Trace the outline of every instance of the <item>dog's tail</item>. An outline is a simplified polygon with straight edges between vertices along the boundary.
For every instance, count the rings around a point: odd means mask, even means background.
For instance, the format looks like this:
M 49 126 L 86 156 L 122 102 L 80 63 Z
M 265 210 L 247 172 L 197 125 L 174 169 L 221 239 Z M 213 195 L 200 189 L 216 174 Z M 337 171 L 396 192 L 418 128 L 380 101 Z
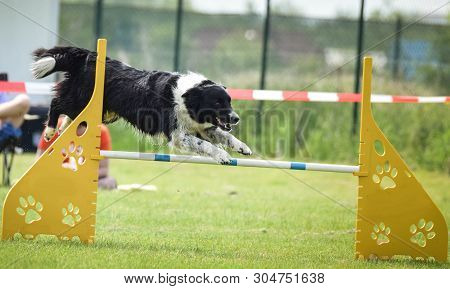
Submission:
M 86 60 L 89 54 L 96 55 L 96 53 L 85 49 L 74 47 L 55 47 L 49 50 L 42 48 L 36 49 L 33 53 L 34 61 L 31 66 L 31 71 L 34 77 L 37 79 L 43 78 L 57 71 L 68 72 L 79 70 L 82 66 L 86 65 Z

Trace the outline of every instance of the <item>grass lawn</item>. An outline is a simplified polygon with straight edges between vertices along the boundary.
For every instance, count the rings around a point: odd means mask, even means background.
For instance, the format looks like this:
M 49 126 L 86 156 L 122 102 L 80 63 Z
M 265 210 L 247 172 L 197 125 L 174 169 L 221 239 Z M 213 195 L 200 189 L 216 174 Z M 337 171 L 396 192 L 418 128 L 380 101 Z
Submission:
M 416 262 L 402 259 L 387 261 L 354 261 L 354 233 L 357 178 L 347 174 L 300 172 L 264 169 L 219 167 L 200 165 L 113 160 L 111 164 L 112 173 L 120 183 L 144 183 L 160 175 L 150 183 L 159 187 L 156 192 L 137 191 L 130 194 L 117 191 L 99 191 L 96 242 L 92 246 L 73 242 L 61 242 L 46 237 L 32 241 L 19 240 L 0 242 L 0 268 L 318 268 L 450 268 L 450 264 Z M 450 220 L 450 183 L 448 175 L 421 171 L 415 173 L 443 212 L 446 219 Z M 34 159 L 30 154 L 17 157 L 13 168 L 14 178 L 18 178 Z M 308 187 L 305 183 L 344 205 L 347 210 Z M 1 204 L 6 194 L 7 188 L 1 187 L 0 192 Z

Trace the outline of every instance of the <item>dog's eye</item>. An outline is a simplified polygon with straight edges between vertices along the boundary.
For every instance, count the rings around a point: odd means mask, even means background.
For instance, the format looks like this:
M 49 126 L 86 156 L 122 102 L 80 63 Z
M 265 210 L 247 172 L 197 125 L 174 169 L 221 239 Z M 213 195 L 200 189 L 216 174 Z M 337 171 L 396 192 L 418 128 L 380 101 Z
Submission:
M 215 105 L 218 106 L 222 105 L 221 104 L 221 102 L 220 101 L 216 101 Z

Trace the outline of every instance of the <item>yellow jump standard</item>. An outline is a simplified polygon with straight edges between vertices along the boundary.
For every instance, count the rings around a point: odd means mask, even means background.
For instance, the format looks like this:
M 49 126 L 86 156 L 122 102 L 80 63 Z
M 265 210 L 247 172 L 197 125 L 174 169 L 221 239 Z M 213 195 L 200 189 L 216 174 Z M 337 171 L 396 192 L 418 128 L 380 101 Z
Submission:
M 375 123 L 372 115 L 370 99 L 371 95 L 372 59 L 368 57 L 364 58 L 359 157 L 359 166 L 330 165 L 245 159 L 233 159 L 231 166 L 266 167 L 300 170 L 313 170 L 352 173 L 359 178 L 357 205 L 355 258 L 362 259 L 376 258 L 388 259 L 396 255 L 407 255 L 415 259 L 447 261 L 448 235 L 447 225 L 443 216 L 411 171 Z M 45 152 L 9 191 L 4 202 L 2 220 L 2 240 L 12 239 L 17 233 L 27 239 L 33 239 L 40 234 L 56 236 L 62 240 L 77 238 L 86 243 L 94 242 L 95 230 L 97 191 L 99 160 L 105 157 L 159 161 L 173 161 L 212 164 L 213 160 L 203 157 L 154 154 L 143 154 L 132 152 L 112 152 L 100 151 L 100 126 L 102 119 L 102 110 L 105 74 L 106 39 L 98 39 L 95 85 L 91 100 L 87 106 L 54 143 Z M 81 135 L 76 134 L 79 125 L 87 126 L 87 130 Z

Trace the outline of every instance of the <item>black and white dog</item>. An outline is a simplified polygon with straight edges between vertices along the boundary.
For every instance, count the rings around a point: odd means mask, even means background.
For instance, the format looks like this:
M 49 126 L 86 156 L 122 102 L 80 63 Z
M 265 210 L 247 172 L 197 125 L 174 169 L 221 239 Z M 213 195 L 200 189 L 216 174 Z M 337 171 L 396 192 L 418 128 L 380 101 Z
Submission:
M 230 155 L 221 147 L 226 147 L 245 155 L 252 153 L 248 146 L 230 133 L 232 126 L 239 122 L 239 117 L 231 108 L 231 99 L 224 87 L 196 73 L 183 74 L 160 71 L 146 71 L 133 68 L 118 61 L 107 58 L 106 63 L 105 91 L 103 105 L 103 122 L 107 123 L 122 118 L 143 133 L 153 136 L 161 133 L 166 136 L 170 144 L 183 151 L 211 157 L 221 164 L 230 163 Z M 42 78 L 58 71 L 65 72 L 65 79 L 55 86 L 56 95 L 51 102 L 45 134 L 46 141 L 51 139 L 56 132 L 57 121 L 60 115 L 65 115 L 65 119 L 59 129 L 63 131 L 78 114 L 82 111 L 89 101 L 94 87 L 96 52 L 74 47 L 55 47 L 51 49 L 38 49 L 33 52 L 35 62 L 30 67 L 35 78 Z

